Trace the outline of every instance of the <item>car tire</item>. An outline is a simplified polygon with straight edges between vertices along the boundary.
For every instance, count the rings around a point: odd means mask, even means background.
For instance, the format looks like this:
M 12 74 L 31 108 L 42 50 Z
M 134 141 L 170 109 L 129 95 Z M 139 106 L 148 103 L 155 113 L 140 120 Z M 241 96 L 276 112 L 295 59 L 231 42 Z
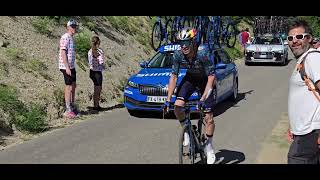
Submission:
M 281 63 L 281 66 L 285 66 L 287 63 L 287 61 L 285 57 Z
M 250 66 L 250 63 L 247 61 L 245 61 L 245 65 Z
M 141 115 L 141 111 L 135 110 L 133 110 L 127 109 L 130 115 L 135 117 L 139 116 L 140 113 Z
M 229 99 L 230 100 L 233 102 L 236 102 L 238 95 L 238 81 L 236 77 L 233 82 L 233 87 L 232 94 Z

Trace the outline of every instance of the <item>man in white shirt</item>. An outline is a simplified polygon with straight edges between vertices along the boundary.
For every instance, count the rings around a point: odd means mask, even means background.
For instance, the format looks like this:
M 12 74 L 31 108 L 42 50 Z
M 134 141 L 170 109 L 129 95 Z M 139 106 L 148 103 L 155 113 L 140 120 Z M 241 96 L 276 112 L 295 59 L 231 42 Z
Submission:
M 309 88 L 304 81 L 305 79 L 302 73 L 307 76 L 314 84 L 316 92 L 318 94 L 320 87 L 320 52 L 313 49 L 312 42 L 312 32 L 306 21 L 300 20 L 294 20 L 289 26 L 288 36 L 287 38 L 289 46 L 294 55 L 298 60 L 297 65 L 291 76 L 289 85 L 288 106 L 288 113 L 290 124 L 288 131 L 288 137 L 290 141 L 292 141 L 288 154 L 288 164 L 318 164 L 320 159 L 319 141 L 320 123 L 320 103 L 315 94 Z M 299 70 L 302 64 L 305 68 Z
M 313 48 L 320 50 L 320 42 L 319 38 L 314 38 L 313 41 Z
M 64 116 L 70 118 L 74 118 L 78 116 L 79 114 L 74 106 L 75 99 L 76 79 L 75 56 L 76 58 L 75 43 L 73 37 L 76 32 L 77 26 L 78 26 L 76 21 L 72 19 L 68 21 L 66 28 L 66 33 L 61 36 L 59 50 L 59 68 L 62 73 L 63 73 L 65 84 L 65 88 L 64 93 L 65 97 L 66 109 Z

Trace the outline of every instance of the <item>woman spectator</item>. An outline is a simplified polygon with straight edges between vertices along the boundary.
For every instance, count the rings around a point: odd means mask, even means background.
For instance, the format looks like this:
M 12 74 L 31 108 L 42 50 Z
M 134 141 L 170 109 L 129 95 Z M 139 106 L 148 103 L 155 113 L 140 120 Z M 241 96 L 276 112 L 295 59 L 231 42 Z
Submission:
M 100 100 L 100 96 L 102 88 L 102 81 L 103 79 L 102 72 L 105 68 L 104 63 L 104 52 L 99 48 L 100 44 L 100 40 L 99 37 L 95 36 L 93 36 L 91 42 L 91 48 L 88 53 L 88 59 L 90 70 L 90 77 L 92 80 L 94 84 L 94 93 L 93 97 L 94 103 L 94 108 L 92 109 L 99 111 L 101 110 L 101 108 L 99 104 Z

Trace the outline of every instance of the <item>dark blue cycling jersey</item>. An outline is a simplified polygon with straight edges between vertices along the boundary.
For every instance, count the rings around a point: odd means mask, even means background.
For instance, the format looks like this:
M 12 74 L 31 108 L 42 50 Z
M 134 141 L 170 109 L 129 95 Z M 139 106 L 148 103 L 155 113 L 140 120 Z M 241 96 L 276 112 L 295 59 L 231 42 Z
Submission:
M 172 73 L 176 75 L 178 75 L 179 68 L 187 68 L 187 71 L 186 76 L 191 78 L 195 80 L 201 78 L 207 77 L 211 75 L 214 75 L 215 72 L 213 60 L 212 62 L 209 57 L 209 52 L 206 48 L 201 50 L 199 49 L 195 58 L 190 62 L 187 60 L 181 51 L 175 51 L 172 58 L 173 62 L 172 69 Z

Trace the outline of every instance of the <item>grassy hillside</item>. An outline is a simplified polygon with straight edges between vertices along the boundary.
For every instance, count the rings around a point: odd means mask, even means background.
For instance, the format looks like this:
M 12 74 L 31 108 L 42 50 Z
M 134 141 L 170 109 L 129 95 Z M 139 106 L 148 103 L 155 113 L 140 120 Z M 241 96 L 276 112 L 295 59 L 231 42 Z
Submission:
M 65 16 L 42 16 L 34 17 L 30 16 L 26 17 L 5 16 L 1 17 L 0 32 L 0 75 L 0 128 L 12 133 L 12 123 L 18 130 L 35 133 L 43 131 L 47 128 L 56 124 L 61 117 L 64 110 L 64 97 L 63 92 L 64 84 L 63 77 L 58 68 L 58 52 L 59 40 L 62 34 L 65 33 L 65 25 L 69 18 L 75 18 L 80 24 L 80 30 L 75 36 L 77 56 L 76 58 L 77 70 L 77 79 L 76 102 L 80 109 L 86 113 L 88 106 L 92 106 L 93 85 L 88 73 L 87 53 L 90 48 L 90 38 L 94 35 L 98 35 L 101 40 L 101 47 L 105 52 L 107 69 L 103 74 L 103 88 L 101 102 L 101 106 L 111 106 L 122 102 L 122 91 L 128 77 L 139 69 L 138 62 L 150 56 L 152 50 L 149 44 L 149 38 L 150 30 L 148 18 L 140 16 L 131 17 L 125 16 L 77 16 L 73 17 Z
M 5 131 L 12 134 L 16 129 L 20 132 L 36 133 L 45 131 L 61 122 L 62 114 L 64 110 L 64 83 L 62 74 L 58 69 L 58 52 L 59 40 L 62 34 L 65 33 L 65 25 L 69 18 L 75 18 L 80 24 L 79 32 L 74 37 L 76 44 L 77 57 L 76 58 L 77 78 L 76 103 L 83 112 L 83 118 L 90 114 L 86 107 L 92 106 L 93 88 L 93 84 L 89 76 L 89 70 L 87 60 L 87 53 L 90 48 L 90 38 L 94 35 L 98 35 L 101 40 L 101 47 L 105 52 L 107 68 L 103 75 L 103 88 L 101 98 L 101 106 L 107 107 L 122 103 L 122 92 L 129 76 L 136 72 L 140 68 L 138 62 L 144 59 L 148 59 L 154 52 L 150 45 L 150 37 L 151 31 L 155 18 L 150 20 L 148 16 L 42 16 L 35 17 L 31 16 L 2 16 L 0 19 L 0 56 L 0 146 L 1 144 L 1 131 Z M 238 41 L 235 48 L 226 48 L 233 59 L 240 58 L 242 55 Z M 242 26 L 251 26 L 245 20 L 241 20 L 241 23 L 237 27 L 239 31 Z

